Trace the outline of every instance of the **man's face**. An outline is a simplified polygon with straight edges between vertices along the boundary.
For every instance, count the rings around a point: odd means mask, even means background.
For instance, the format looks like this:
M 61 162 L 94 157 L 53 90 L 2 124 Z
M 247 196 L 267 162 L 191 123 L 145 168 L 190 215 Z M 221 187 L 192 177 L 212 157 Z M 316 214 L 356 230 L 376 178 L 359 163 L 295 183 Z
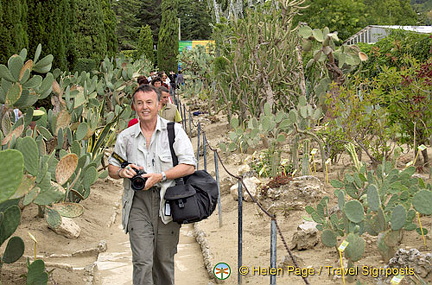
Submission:
M 156 88 L 161 86 L 161 82 L 159 81 L 155 81 L 154 83 L 154 87 L 156 87 Z
M 165 92 L 161 92 L 161 96 L 160 101 L 163 106 L 165 106 L 169 101 L 169 93 Z
M 134 95 L 133 110 L 135 110 L 141 122 L 151 122 L 156 120 L 159 106 L 156 92 L 153 91 L 149 92 L 145 92 L 139 91 Z

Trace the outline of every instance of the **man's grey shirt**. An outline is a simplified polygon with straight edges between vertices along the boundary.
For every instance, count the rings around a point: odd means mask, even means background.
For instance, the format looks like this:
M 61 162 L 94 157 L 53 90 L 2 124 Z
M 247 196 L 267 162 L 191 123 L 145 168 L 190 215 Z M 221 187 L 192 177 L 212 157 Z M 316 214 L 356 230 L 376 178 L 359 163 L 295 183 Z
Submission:
M 152 136 L 150 146 L 147 146 L 145 138 L 141 131 L 140 124 L 136 124 L 122 131 L 117 138 L 114 152 L 130 163 L 142 166 L 147 173 L 160 173 L 173 167 L 172 158 L 169 145 L 167 125 L 168 121 L 158 116 L 156 129 Z M 174 124 L 175 135 L 174 150 L 178 158 L 178 163 L 192 165 L 196 167 L 196 161 L 192 143 L 183 129 L 180 124 Z M 133 198 L 135 191 L 131 188 L 129 179 L 123 179 L 124 190 L 122 202 L 123 209 L 122 212 L 122 222 L 124 230 L 127 231 L 127 227 Z M 161 200 L 159 212 L 159 215 L 165 224 L 172 221 L 172 217 L 164 214 L 165 203 L 164 196 L 167 188 L 174 185 L 174 180 L 167 180 L 166 182 L 155 184 L 161 188 L 160 193 Z M 111 156 L 108 163 L 120 167 L 121 163 Z

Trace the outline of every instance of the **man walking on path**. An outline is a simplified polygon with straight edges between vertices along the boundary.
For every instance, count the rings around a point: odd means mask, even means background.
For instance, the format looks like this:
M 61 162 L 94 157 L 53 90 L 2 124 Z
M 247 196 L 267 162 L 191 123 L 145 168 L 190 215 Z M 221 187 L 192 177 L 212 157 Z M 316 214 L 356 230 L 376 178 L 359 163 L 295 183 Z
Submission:
M 168 187 L 174 185 L 174 179 L 194 173 L 196 162 L 192 145 L 186 134 L 179 124 L 175 124 L 175 141 L 173 146 L 178 159 L 178 165 L 173 167 L 168 138 L 167 125 L 168 121 L 158 116 L 159 104 L 160 99 L 155 88 L 149 85 L 142 85 L 137 88 L 133 95 L 132 109 L 136 112 L 140 123 L 127 128 L 118 135 L 114 152 L 120 157 L 131 164 L 127 165 L 110 156 L 108 169 L 110 177 L 117 179 L 124 178 L 122 222 L 124 230 L 128 233 L 132 251 L 133 273 L 133 285 L 165 285 L 174 284 L 174 256 L 177 251 L 180 225 L 173 222 L 166 203 L 163 198 Z M 132 190 L 130 179 L 137 174 L 136 170 L 146 171 L 140 176 L 146 180 L 142 190 Z

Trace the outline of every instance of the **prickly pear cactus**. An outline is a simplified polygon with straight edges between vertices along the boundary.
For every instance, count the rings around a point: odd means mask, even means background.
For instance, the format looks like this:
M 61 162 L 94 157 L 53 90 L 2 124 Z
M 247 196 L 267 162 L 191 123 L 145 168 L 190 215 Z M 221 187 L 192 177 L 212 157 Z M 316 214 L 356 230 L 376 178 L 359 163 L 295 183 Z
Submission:
M 74 172 L 78 164 L 78 157 L 75 153 L 71 153 L 62 157 L 58 163 L 55 171 L 56 179 L 57 183 L 61 185 L 65 184 L 67 182 Z
M 362 257 L 365 250 L 365 243 L 364 239 L 357 234 L 355 233 L 349 233 L 346 239 L 349 243 L 349 244 L 345 250 L 345 256 L 349 259 L 354 262 L 360 260 Z
M 335 232 L 332 230 L 326 229 L 322 232 L 321 239 L 322 243 L 326 246 L 328 247 L 332 247 L 336 246 L 337 242 L 337 240 Z
M 23 154 L 24 160 L 24 165 L 27 172 L 34 176 L 37 176 L 39 169 L 39 150 L 35 140 L 31 137 L 27 136 L 20 140 L 17 146 L 17 149 Z
M 79 216 L 83 214 L 84 210 L 83 206 L 79 204 L 75 203 L 68 203 L 64 202 L 66 203 L 60 203 L 54 204 L 52 205 L 52 209 L 56 210 L 61 216 L 69 218 L 74 218 Z
M 414 195 L 413 200 L 412 202 L 415 209 L 420 213 L 426 215 L 431 215 L 432 213 L 432 191 L 426 190 L 421 190 Z
M 19 237 L 15 236 L 11 238 L 10 238 L 7 244 L 3 257 L 1 258 L 3 263 L 13 263 L 17 261 L 23 255 L 25 246 L 23 240 Z
M 38 259 L 29 264 L 28 265 L 27 284 L 47 284 L 48 282 L 48 274 L 45 269 L 45 264 L 43 260 Z
M 4 211 L 0 212 L 0 214 L 2 217 L 0 225 L 0 245 L 2 245 L 15 231 L 19 225 L 20 224 L 21 216 L 21 211 L 20 209 L 16 204 L 5 209 Z
M 0 151 L 0 161 L 4 162 L 6 167 L 3 167 L 2 171 L 0 171 L 0 184 L 2 188 L 0 192 L 0 203 L 6 200 L 15 193 L 22 180 L 23 175 L 24 161 L 23 155 L 18 150 L 8 149 L 9 150 Z
M 344 212 L 348 219 L 354 223 L 360 223 L 364 218 L 364 210 L 363 206 L 360 202 L 356 200 L 351 200 L 353 201 L 346 202 L 344 208 Z

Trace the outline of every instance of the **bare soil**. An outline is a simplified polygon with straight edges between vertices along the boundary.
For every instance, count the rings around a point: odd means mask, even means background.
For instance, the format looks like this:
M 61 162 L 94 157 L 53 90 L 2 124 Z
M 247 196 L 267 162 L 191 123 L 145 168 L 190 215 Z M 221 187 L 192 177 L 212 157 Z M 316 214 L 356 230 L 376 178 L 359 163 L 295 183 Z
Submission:
M 3 266 L 0 283 L 5 285 L 14 284 L 25 284 L 26 258 L 32 260 L 34 255 L 34 243 L 28 233 L 36 237 L 37 241 L 36 251 L 37 257 L 44 260 L 50 273 L 50 284 L 72 285 L 81 284 L 131 284 L 131 267 L 127 236 L 120 230 L 120 201 L 122 189 L 119 181 L 105 179 L 97 182 L 92 189 L 92 195 L 82 202 L 86 212 L 74 220 L 81 228 L 80 238 L 68 239 L 53 232 L 43 219 L 37 217 L 38 209 L 34 205 L 24 208 L 21 224 L 15 234 L 23 238 L 26 246 L 25 255 L 16 263 Z M 223 190 L 221 200 L 222 213 L 217 211 L 208 219 L 196 224 L 194 229 L 191 225 L 182 227 L 182 240 L 176 260 L 176 284 L 212 284 L 216 283 L 237 284 L 238 249 L 238 235 L 237 231 L 238 211 L 237 203 L 225 188 Z M 242 265 L 247 266 L 250 272 L 242 278 L 242 284 L 269 284 L 271 278 L 266 270 L 270 265 L 270 219 L 253 202 L 243 202 L 243 246 Z M 340 267 L 339 255 L 334 248 L 328 248 L 319 243 L 314 249 L 300 251 L 294 248 L 292 252 L 302 271 L 289 273 L 285 270 L 277 279 L 278 284 L 306 284 L 299 274 L 306 274 L 310 284 L 343 284 L 343 280 L 329 269 Z M 278 214 L 276 221 L 289 248 L 294 233 L 308 215 L 303 207 Z M 422 217 L 423 226 L 429 230 L 425 248 L 421 236 L 414 232 L 408 232 L 404 235 L 401 248 L 417 248 L 429 253 L 432 246 L 431 238 L 431 217 Z M 227 128 L 226 122 L 211 123 L 203 119 L 207 138 L 213 147 L 225 139 Z M 370 238 L 363 258 L 356 265 L 361 266 L 381 268 L 385 265 L 376 248 L 376 241 Z M 228 279 L 222 282 L 212 278 L 212 267 L 219 262 L 224 262 L 230 265 L 232 273 Z M 292 264 L 280 236 L 277 237 L 277 265 L 281 267 Z M 230 172 L 237 174 L 239 162 L 232 159 L 232 154 L 222 154 L 222 160 Z M 342 159 L 339 163 L 331 168 L 330 178 L 337 178 L 349 163 L 349 159 Z M 102 266 L 101 260 L 110 253 L 112 259 L 117 251 L 122 252 L 122 257 L 117 257 L 115 270 L 106 263 Z M 360 272 L 354 277 L 366 284 L 379 284 L 379 279 Z M 214 168 L 213 153 L 207 152 L 208 172 L 213 172 Z M 333 189 L 329 184 L 325 184 L 325 195 L 333 198 Z M 229 175 L 219 165 L 221 180 Z M 195 242 L 194 236 L 201 236 L 201 249 Z M 324 182 L 324 172 L 318 172 L 314 175 Z M 200 157 L 200 168 L 203 168 L 204 157 Z M 306 201 L 305 205 L 310 204 L 315 206 L 316 202 Z M 399 284 L 409 284 L 406 279 Z M 196 136 L 192 142 L 196 145 Z M 310 274 L 313 268 L 315 274 Z M 222 225 L 218 224 L 221 218 Z

